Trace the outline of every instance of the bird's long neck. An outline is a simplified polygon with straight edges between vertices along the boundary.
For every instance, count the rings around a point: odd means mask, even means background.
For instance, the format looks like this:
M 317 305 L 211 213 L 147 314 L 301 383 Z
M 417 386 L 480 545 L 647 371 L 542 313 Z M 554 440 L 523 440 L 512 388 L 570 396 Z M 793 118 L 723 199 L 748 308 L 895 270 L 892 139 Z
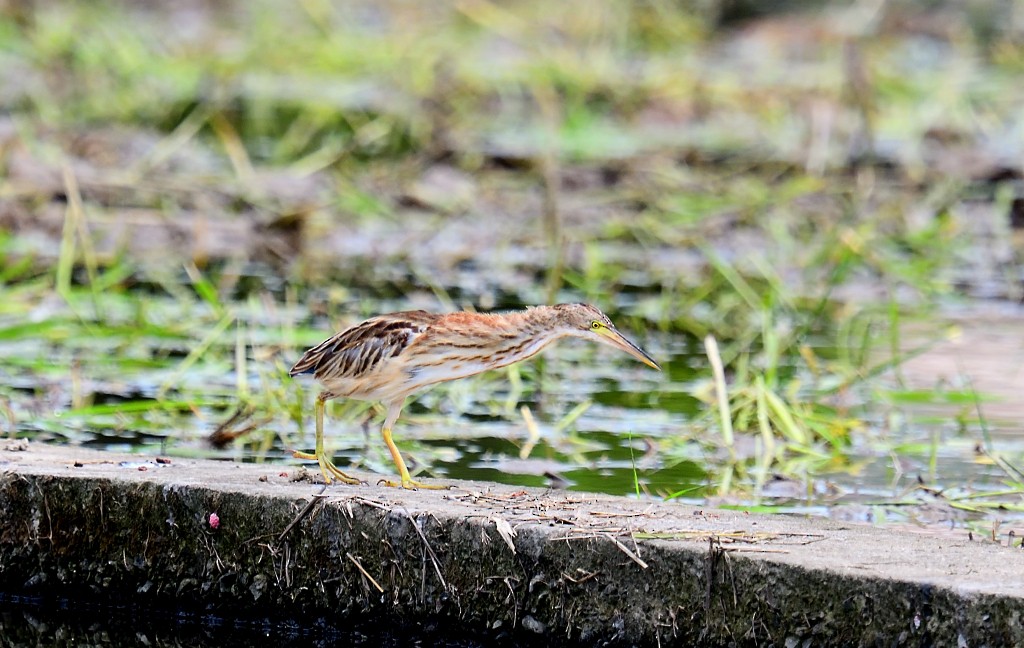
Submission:
M 456 313 L 445 316 L 442 321 L 435 324 L 438 336 L 444 338 L 443 343 L 437 347 L 438 351 L 459 357 L 465 368 L 465 375 L 470 375 L 490 369 L 502 367 L 532 357 L 552 342 L 567 334 L 563 328 L 559 326 L 554 309 L 541 306 L 522 311 L 484 316 Z
M 502 322 L 504 330 L 499 337 L 500 343 L 496 344 L 493 350 L 493 359 L 500 364 L 494 364 L 495 367 L 505 366 L 534 356 L 551 343 L 567 334 L 560 326 L 551 307 L 541 306 L 522 311 L 494 316 Z

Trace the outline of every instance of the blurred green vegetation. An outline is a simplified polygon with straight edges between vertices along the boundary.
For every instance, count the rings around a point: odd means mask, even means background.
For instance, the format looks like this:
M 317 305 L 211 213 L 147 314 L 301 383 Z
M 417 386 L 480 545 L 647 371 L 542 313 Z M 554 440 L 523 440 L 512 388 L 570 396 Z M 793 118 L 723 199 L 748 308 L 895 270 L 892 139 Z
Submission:
M 11 435 L 134 449 L 266 460 L 308 443 L 311 390 L 287 378 L 285 369 L 303 348 L 365 315 L 402 308 L 508 308 L 547 301 L 592 300 L 667 361 L 664 378 L 572 346 L 543 361 L 430 391 L 405 416 L 397 434 L 422 468 L 452 475 L 689 498 L 714 496 L 747 506 L 828 503 L 834 490 L 879 495 L 871 516 L 892 510 L 893 492 L 913 498 L 916 474 L 938 482 L 937 460 L 950 462 L 954 484 L 994 488 L 1003 511 L 1021 506 L 1012 448 L 993 436 L 976 389 L 903 373 L 902 365 L 956 332 L 948 314 L 992 299 L 1009 307 L 1024 295 L 1021 255 L 1024 40 L 1019 8 L 1001 2 L 927 3 L 566 2 L 462 0 L 441 3 L 256 0 L 248 3 L 12 2 L 0 5 L 0 371 L 0 405 Z M 370 404 L 337 402 L 330 411 L 332 438 L 346 457 L 381 470 L 388 467 Z M 521 408 L 538 413 L 542 437 L 526 443 Z M 946 408 L 938 419 L 917 419 L 910 405 Z M 801 485 L 785 499 L 770 494 L 780 480 Z M 895 457 L 891 466 L 861 483 L 858 475 Z

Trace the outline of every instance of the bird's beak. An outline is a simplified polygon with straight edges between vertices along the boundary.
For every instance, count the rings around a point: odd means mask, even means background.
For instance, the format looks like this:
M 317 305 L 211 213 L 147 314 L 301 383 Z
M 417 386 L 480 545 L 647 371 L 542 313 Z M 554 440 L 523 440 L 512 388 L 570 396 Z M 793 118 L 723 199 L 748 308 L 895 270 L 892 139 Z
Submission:
M 629 354 L 638 360 L 651 367 L 660 371 L 662 369 L 655 360 L 648 354 L 635 344 L 626 338 L 614 328 L 605 327 L 595 331 L 602 336 L 602 341 L 623 351 Z

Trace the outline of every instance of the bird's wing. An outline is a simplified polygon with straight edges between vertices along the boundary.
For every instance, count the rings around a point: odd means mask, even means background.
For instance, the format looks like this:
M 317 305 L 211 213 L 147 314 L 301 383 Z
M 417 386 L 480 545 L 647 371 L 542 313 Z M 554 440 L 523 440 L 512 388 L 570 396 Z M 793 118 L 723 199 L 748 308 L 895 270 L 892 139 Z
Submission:
M 289 372 L 292 376 L 311 373 L 318 379 L 356 378 L 371 370 L 384 360 L 398 355 L 412 343 L 427 327 L 434 316 L 424 311 L 410 311 L 375 317 L 338 333 L 305 353 Z

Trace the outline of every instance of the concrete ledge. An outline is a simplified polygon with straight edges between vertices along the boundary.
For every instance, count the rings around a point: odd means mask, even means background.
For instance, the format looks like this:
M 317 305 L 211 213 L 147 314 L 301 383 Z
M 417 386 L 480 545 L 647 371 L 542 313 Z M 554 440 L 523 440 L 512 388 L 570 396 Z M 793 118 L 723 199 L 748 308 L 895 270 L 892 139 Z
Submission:
M 134 601 L 184 601 L 221 610 L 262 611 L 301 618 L 354 615 L 449 617 L 473 626 L 544 634 L 549 644 L 673 645 L 800 645 L 805 639 L 820 644 L 973 646 L 1024 645 L 1024 552 L 999 546 L 811 519 L 761 516 L 599 496 L 459 481 L 452 490 L 407 492 L 373 485 L 379 476 L 364 474 L 370 485 L 330 487 L 320 498 L 321 485 L 290 480 L 296 469 L 173 458 L 168 464 L 133 456 L 10 442 L 0 446 L 0 590 L 39 591 L 70 587 Z

